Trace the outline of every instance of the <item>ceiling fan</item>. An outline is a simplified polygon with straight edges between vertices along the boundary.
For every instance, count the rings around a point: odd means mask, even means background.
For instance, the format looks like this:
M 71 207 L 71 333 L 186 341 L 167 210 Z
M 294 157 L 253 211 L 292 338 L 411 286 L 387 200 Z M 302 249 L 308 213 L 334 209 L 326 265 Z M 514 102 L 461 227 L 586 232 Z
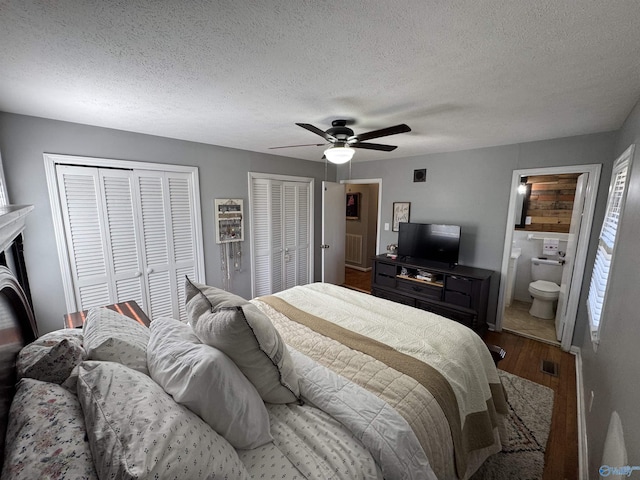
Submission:
M 401 133 L 411 132 L 409 125 L 401 124 L 360 134 L 355 135 L 352 129 L 347 126 L 348 120 L 339 119 L 332 122 L 332 127 L 324 131 L 310 124 L 302 123 L 295 124 L 324 138 L 331 146 L 324 151 L 325 156 L 331 163 L 340 164 L 348 162 L 354 155 L 354 148 L 359 148 L 389 152 L 395 150 L 397 146 L 365 142 L 368 140 Z M 271 147 L 271 149 L 286 148 L 306 146 L 320 146 L 328 144 L 326 143 L 315 143 L 317 144 L 293 145 L 278 147 Z

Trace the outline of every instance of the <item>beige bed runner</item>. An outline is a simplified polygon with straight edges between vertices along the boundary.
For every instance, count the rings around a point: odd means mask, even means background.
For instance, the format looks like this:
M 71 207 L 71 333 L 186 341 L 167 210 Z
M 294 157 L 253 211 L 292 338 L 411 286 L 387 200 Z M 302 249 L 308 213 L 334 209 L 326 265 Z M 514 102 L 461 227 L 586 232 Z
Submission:
M 293 328 L 282 325 L 276 325 L 287 343 L 318 361 L 340 374 L 345 371 L 337 371 L 331 360 L 323 359 L 324 353 L 330 347 L 323 344 L 322 336 L 339 342 L 354 351 L 352 355 L 365 354 L 389 367 L 386 375 L 395 377 L 406 376 L 429 391 L 442 410 L 448 422 L 453 443 L 456 468 L 458 478 L 464 478 L 467 471 L 467 459 L 469 452 L 489 447 L 495 443 L 494 429 L 499 422 L 497 413 L 507 413 L 501 385 L 491 385 L 492 398 L 487 401 L 487 410 L 466 415 L 463 426 L 455 394 L 448 380 L 436 369 L 416 358 L 396 350 L 385 344 L 347 329 L 302 310 L 275 296 L 257 298 L 281 314 L 318 334 L 310 341 L 308 333 L 301 335 Z M 416 385 L 411 386 L 408 378 L 403 379 L 404 386 L 412 391 L 412 395 L 399 395 L 388 387 L 396 380 L 390 379 L 380 381 L 381 373 L 378 369 L 375 379 L 371 378 L 364 372 L 350 372 L 351 379 L 389 403 L 405 418 L 414 429 L 423 447 L 429 442 L 423 437 L 429 434 L 428 429 L 419 427 L 421 415 L 430 415 L 425 406 L 415 404 Z M 339 363 L 349 369 L 348 364 L 356 360 Z M 414 405 L 402 405 L 412 399 Z

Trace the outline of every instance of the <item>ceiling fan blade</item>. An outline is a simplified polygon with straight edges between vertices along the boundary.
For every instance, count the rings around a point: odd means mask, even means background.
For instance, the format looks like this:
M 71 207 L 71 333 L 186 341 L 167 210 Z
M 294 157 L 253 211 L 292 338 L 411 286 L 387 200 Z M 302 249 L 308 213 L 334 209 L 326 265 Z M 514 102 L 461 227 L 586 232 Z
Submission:
M 402 133 L 410 132 L 411 128 L 405 124 L 400 124 L 394 126 L 372 131 L 357 135 L 351 138 L 356 138 L 359 142 L 364 141 L 375 138 L 397 134 Z
M 360 148 L 374 150 L 385 151 L 389 152 L 394 150 L 398 147 L 396 146 L 371 143 L 356 142 L 349 147 L 356 148 Z
M 328 145 L 325 143 L 321 143 L 323 144 L 308 144 L 294 145 L 282 146 L 274 147 L 270 147 L 267 149 L 272 149 L 291 148 L 296 147 L 315 146 L 319 146 Z
M 316 127 L 310 124 L 301 123 L 297 123 L 295 124 L 314 133 L 324 138 L 328 141 L 333 142 L 337 140 L 337 138 L 331 135 L 330 135 Z

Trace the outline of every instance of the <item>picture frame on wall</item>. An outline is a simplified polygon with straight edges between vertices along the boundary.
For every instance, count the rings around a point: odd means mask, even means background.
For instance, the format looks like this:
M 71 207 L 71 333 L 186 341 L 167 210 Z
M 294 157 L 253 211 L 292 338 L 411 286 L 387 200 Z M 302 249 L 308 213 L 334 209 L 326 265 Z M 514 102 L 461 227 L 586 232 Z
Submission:
M 346 220 L 359 220 L 360 216 L 360 193 L 346 193 Z
M 410 222 L 410 202 L 393 202 L 393 211 L 392 232 L 399 232 L 399 223 L 404 222 Z

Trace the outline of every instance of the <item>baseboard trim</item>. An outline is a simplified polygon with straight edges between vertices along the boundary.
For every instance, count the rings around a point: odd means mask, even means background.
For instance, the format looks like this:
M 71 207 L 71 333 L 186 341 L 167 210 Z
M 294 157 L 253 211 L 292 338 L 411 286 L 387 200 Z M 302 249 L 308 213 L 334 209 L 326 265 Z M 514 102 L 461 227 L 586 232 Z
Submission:
M 353 269 L 364 272 L 368 272 L 372 270 L 372 267 L 363 267 L 349 264 L 345 264 L 345 267 Z
M 589 476 L 588 469 L 588 449 L 586 425 L 586 410 L 584 400 L 584 388 L 581 349 L 576 346 L 571 346 L 570 351 L 575 357 L 577 406 L 578 440 L 578 446 L 579 478 L 582 480 L 588 480 Z

